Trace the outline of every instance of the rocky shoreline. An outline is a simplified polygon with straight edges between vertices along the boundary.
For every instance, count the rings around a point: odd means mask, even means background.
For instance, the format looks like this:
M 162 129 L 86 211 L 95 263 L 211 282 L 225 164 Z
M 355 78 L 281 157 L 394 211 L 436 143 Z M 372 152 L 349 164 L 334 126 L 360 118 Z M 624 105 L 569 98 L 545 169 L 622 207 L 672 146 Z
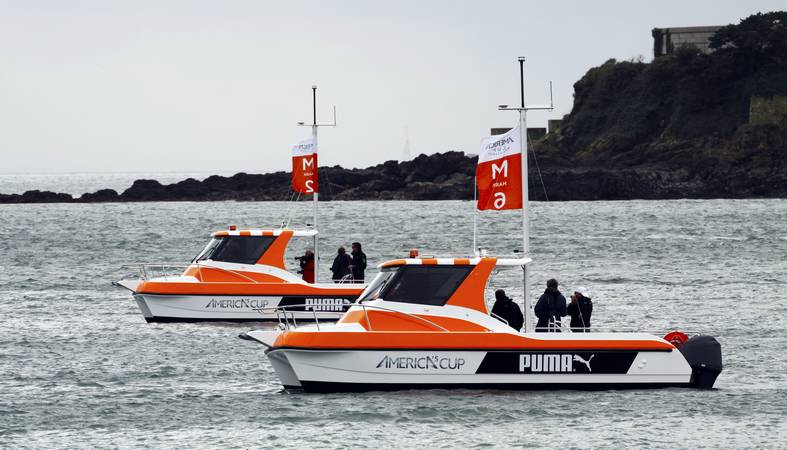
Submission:
M 787 198 L 787 178 L 782 170 L 760 169 L 732 164 L 697 167 L 647 167 L 607 168 L 555 165 L 546 154 L 539 157 L 540 171 L 530 164 L 530 195 L 532 200 L 566 201 L 571 200 L 603 200 L 709 198 Z M 411 161 L 401 162 L 391 161 L 364 169 L 345 169 L 337 166 L 320 168 L 320 200 L 472 200 L 476 159 L 461 152 L 447 152 L 430 155 L 421 155 Z M 108 188 L 74 197 L 68 194 L 34 190 L 19 194 L 0 194 L 0 203 L 80 203 L 168 201 L 281 201 L 291 198 L 289 172 L 277 172 L 268 174 L 253 174 L 239 173 L 230 177 L 212 176 L 201 181 L 190 178 L 177 183 L 163 185 L 154 180 L 136 180 L 131 187 L 120 193 Z

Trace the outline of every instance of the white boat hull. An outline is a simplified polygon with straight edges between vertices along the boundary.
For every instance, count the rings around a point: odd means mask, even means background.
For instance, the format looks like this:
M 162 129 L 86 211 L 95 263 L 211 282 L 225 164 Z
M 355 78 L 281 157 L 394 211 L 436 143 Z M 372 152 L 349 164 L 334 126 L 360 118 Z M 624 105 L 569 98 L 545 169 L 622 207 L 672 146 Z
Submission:
M 692 369 L 679 351 L 549 351 L 449 351 L 445 350 L 423 351 L 395 350 L 311 350 L 274 348 L 266 352 L 285 388 L 302 388 L 308 391 L 360 391 L 429 388 L 476 388 L 535 389 L 554 388 L 597 389 L 651 388 L 692 385 Z
M 275 321 L 280 320 L 273 308 L 287 304 L 295 304 L 292 297 L 287 298 L 280 296 L 224 296 L 202 295 L 166 295 L 134 293 L 133 296 L 147 322 L 187 322 L 210 321 L 246 322 L 265 321 Z M 288 307 L 287 316 L 291 322 L 294 316 L 295 321 L 311 321 L 318 320 L 334 321 L 339 319 L 352 300 L 339 297 L 335 298 L 304 298 L 295 300 L 296 303 L 309 305 L 302 311 L 297 311 Z

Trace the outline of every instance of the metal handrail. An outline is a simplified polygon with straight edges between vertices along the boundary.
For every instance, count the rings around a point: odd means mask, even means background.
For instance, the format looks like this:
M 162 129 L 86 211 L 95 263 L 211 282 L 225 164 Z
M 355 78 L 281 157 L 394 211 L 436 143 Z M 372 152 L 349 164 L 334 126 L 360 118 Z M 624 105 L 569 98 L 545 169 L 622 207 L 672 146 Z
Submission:
M 361 303 L 352 303 L 348 305 L 350 309 L 354 306 L 361 307 L 364 311 L 365 318 L 370 331 L 374 331 L 373 330 L 368 313 L 367 308 L 380 310 L 397 313 L 406 316 L 411 317 L 426 323 L 431 326 L 438 329 L 443 332 L 450 332 L 447 329 L 429 320 L 414 314 L 374 305 L 369 305 Z M 284 325 L 287 330 L 290 329 L 288 321 L 287 312 L 289 312 L 293 321 L 293 326 L 297 327 L 297 323 L 295 322 L 294 311 L 288 311 L 288 308 L 302 307 L 311 309 L 316 321 L 318 311 L 314 307 L 318 305 L 302 304 L 292 305 L 279 306 L 268 308 L 256 308 L 255 310 L 261 313 L 270 310 L 277 314 L 277 318 L 280 324 L 282 323 L 281 318 L 283 314 L 284 320 Z M 319 331 L 319 324 L 317 324 L 318 328 Z
M 503 322 L 507 325 L 509 325 L 509 323 L 507 320 L 500 316 L 492 312 L 490 312 L 489 315 Z
M 147 267 L 159 267 L 161 275 L 166 280 L 168 276 L 164 268 L 187 268 L 195 265 L 201 278 L 201 270 L 203 267 L 218 270 L 232 274 L 245 279 L 253 283 L 258 283 L 260 282 L 243 274 L 233 270 L 215 266 L 203 265 L 198 262 L 188 263 L 157 263 L 130 263 L 121 265 L 120 268 L 135 268 L 139 269 L 143 279 L 149 280 Z M 230 282 L 216 282 L 219 283 L 232 283 Z
M 651 330 L 645 329 L 640 329 L 632 327 L 608 326 L 596 326 L 595 325 L 588 327 L 574 327 L 577 328 L 588 328 L 590 333 L 636 333 L 651 334 L 657 336 L 661 336 L 671 331 L 676 330 L 691 336 L 692 335 L 698 335 L 702 334 L 702 331 L 681 329 L 674 327 L 670 327 L 662 329 Z M 546 332 L 557 332 L 584 333 L 579 331 L 573 331 L 567 321 L 563 319 L 560 328 L 553 324 L 548 325 Z

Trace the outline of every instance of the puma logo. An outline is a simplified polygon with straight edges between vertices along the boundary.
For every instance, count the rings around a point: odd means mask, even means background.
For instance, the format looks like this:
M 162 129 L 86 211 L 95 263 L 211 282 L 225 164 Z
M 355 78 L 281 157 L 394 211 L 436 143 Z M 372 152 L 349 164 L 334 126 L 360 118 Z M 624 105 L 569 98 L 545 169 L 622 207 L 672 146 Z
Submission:
M 585 364 L 588 369 L 589 372 L 592 372 L 591 365 L 590 367 L 590 362 L 595 355 L 593 354 L 586 360 L 581 357 L 578 355 L 573 355 L 573 361 L 579 362 Z

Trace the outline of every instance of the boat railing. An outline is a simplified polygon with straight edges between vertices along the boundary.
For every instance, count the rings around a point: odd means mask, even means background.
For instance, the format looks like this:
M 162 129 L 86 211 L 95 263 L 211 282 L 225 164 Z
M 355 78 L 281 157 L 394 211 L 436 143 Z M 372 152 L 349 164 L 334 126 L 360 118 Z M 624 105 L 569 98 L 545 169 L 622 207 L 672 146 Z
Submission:
M 509 325 L 509 323 L 507 320 L 500 316 L 492 312 L 488 313 L 494 318 L 495 318 L 503 322 L 507 325 Z
M 335 281 L 338 284 L 343 284 L 356 283 L 356 282 L 352 274 L 349 274 L 342 277 L 342 278 Z
M 144 263 L 130 263 L 121 265 L 121 268 L 129 268 L 138 270 L 140 275 L 143 280 L 149 280 L 153 278 L 160 277 L 166 280 L 170 277 L 180 276 L 186 268 L 195 266 L 198 272 L 199 278 L 202 279 L 202 268 L 220 271 L 242 278 L 252 283 L 260 283 L 258 281 L 237 271 L 220 267 L 200 264 L 199 262 L 194 262 L 186 264 L 181 262 L 177 263 L 157 262 L 148 262 Z
M 293 305 L 279 306 L 271 308 L 256 308 L 255 310 L 261 313 L 267 313 L 272 311 L 276 314 L 280 329 L 285 330 L 291 330 L 297 328 L 297 323 L 295 315 L 296 311 L 292 311 L 293 308 L 303 308 L 303 313 L 311 310 L 313 320 L 319 332 L 320 326 L 317 313 L 321 305 L 303 304 Z M 355 303 L 347 306 L 352 307 L 360 307 L 363 311 L 365 321 L 369 331 L 374 331 L 368 311 L 370 309 L 396 313 L 426 323 L 440 332 L 450 332 L 447 329 L 429 320 L 417 315 L 400 311 L 393 309 L 375 305 L 369 305 L 362 303 Z
M 148 262 L 140 263 L 129 263 L 121 265 L 121 269 L 134 269 L 138 271 L 142 279 L 147 280 L 158 276 L 166 278 L 172 276 L 179 276 L 183 269 L 184 269 L 190 265 L 182 262 L 175 263 L 163 262 Z M 173 272 L 174 268 L 180 270 L 180 273 Z
M 543 331 L 540 327 L 537 331 L 552 332 L 557 332 L 580 333 L 588 332 L 599 333 L 638 333 L 651 334 L 657 336 L 662 336 L 671 331 L 677 330 L 689 336 L 693 336 L 703 334 L 703 332 L 696 330 L 687 330 L 676 327 L 666 327 L 662 329 L 643 329 L 632 326 L 624 326 L 604 325 L 598 326 L 594 325 L 589 327 L 571 327 L 565 319 L 558 324 L 554 323 L 550 323 Z

